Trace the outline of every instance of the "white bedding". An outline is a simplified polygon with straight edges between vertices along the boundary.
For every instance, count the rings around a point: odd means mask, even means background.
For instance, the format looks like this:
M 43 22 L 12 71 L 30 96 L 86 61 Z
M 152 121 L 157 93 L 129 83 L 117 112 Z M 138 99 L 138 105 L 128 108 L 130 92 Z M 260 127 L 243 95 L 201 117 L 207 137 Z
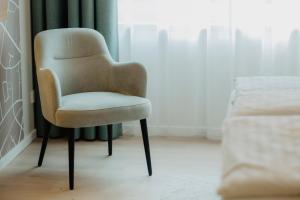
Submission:
M 227 200 L 300 200 L 300 197 L 265 197 L 261 198 L 240 198 L 226 199 Z
M 234 107 L 233 105 L 229 114 L 232 118 L 232 116 L 267 115 L 300 115 L 300 89 L 278 90 L 272 89 L 274 90 L 265 90 L 239 91 L 234 101 Z
M 231 118 L 224 123 L 223 156 L 223 172 L 222 183 L 218 193 L 224 197 L 251 197 L 256 196 L 260 197 L 278 195 L 300 195 L 300 116 L 240 116 Z
M 232 98 L 230 102 L 228 114 L 223 126 L 223 175 L 221 185 L 219 189 L 219 194 L 226 199 L 248 200 L 247 197 L 251 200 L 251 197 L 261 197 L 253 200 L 285 200 L 300 199 L 300 78 L 296 77 L 257 77 L 253 78 L 238 78 L 236 81 L 236 88 L 232 94 Z
M 239 91 L 244 91 L 263 90 L 271 90 L 275 89 L 277 90 L 296 89 L 300 89 L 300 77 L 298 76 L 281 76 L 277 77 L 239 77 L 235 79 L 235 89 Z
M 233 116 L 242 115 L 240 116 L 249 115 L 273 115 L 296 114 L 300 114 L 300 77 L 296 76 L 283 76 L 279 77 L 240 77 L 235 79 L 235 88 L 231 98 L 231 103 L 228 115 Z

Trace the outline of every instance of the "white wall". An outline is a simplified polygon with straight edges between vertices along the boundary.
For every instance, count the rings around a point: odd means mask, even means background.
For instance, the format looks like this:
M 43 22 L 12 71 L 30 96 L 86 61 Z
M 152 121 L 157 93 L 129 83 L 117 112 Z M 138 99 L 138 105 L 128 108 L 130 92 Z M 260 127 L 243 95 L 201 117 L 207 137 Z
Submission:
M 32 74 L 32 61 L 31 38 L 31 25 L 30 4 L 30 0 L 22 0 L 18 3 L 20 3 L 20 21 L 21 27 L 20 26 L 21 37 L 21 45 L 22 55 L 21 59 L 22 79 L 23 108 L 24 124 L 24 131 L 26 135 L 34 131 L 34 121 L 33 104 L 31 101 L 31 93 L 33 89 Z

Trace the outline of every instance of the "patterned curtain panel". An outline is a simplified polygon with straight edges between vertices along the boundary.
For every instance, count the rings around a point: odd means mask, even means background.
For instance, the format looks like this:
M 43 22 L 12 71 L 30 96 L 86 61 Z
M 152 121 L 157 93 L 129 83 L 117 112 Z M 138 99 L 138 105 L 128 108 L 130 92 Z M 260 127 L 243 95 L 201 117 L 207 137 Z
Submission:
M 118 60 L 118 36 L 117 13 L 117 0 L 31 0 L 32 20 L 32 33 L 34 38 L 36 34 L 44 30 L 59 28 L 76 27 L 92 28 L 98 31 L 105 37 L 107 44 L 112 56 L 116 60 Z M 100 127 L 96 127 L 77 129 L 75 132 L 77 139 L 82 138 L 88 140 L 92 140 L 99 139 L 106 140 L 107 134 L 105 125 Z M 42 116 L 35 70 L 34 68 L 34 84 L 36 93 L 35 116 L 35 123 L 39 137 L 43 134 L 46 122 Z M 59 137 L 64 134 L 60 132 L 59 127 L 52 126 L 50 133 L 50 137 Z M 114 138 L 118 137 L 122 131 L 122 126 L 120 124 L 113 127 L 113 134 Z
M 0 21 L 4 20 L 5 18 L 6 20 L 7 15 L 8 1 L 9 0 L 0 0 Z

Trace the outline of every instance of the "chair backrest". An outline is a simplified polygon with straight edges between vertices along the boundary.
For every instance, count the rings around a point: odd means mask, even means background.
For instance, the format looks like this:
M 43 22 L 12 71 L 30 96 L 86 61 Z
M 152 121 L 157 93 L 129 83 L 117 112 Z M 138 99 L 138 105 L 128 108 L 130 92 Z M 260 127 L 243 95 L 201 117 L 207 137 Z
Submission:
M 92 29 L 80 28 L 67 28 L 65 29 L 57 29 L 40 32 L 35 38 L 34 46 L 35 52 L 35 59 L 38 70 L 42 68 L 50 68 L 56 72 L 60 82 L 62 95 L 84 92 L 105 91 L 108 89 L 108 78 L 111 64 L 113 61 L 109 53 L 107 46 L 103 37 L 100 33 Z

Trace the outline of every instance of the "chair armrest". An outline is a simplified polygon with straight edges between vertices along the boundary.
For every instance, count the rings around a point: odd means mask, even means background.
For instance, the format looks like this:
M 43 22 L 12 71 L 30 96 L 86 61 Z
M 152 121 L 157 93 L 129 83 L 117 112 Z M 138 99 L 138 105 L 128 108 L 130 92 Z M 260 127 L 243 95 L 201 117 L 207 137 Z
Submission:
M 39 89 L 41 104 L 43 116 L 49 121 L 53 124 L 56 124 L 56 119 L 55 115 L 58 108 L 60 107 L 61 103 L 61 88 L 59 80 L 56 73 L 52 70 L 48 68 L 41 68 L 37 70 L 37 72 Z
M 146 93 L 147 83 L 147 74 L 145 69 L 144 66 L 138 63 L 114 63 L 112 68 L 110 82 L 111 90 L 117 92 L 134 96 L 145 97 Z

